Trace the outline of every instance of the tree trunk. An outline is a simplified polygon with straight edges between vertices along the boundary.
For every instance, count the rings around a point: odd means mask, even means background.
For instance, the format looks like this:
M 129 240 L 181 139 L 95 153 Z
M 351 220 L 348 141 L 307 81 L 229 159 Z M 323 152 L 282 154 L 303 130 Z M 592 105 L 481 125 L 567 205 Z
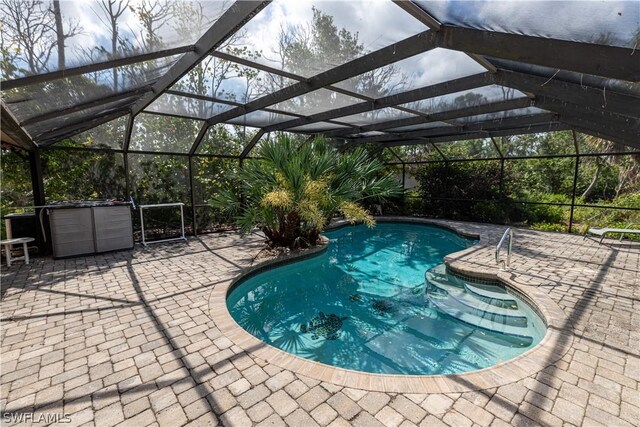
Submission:
M 117 46 L 118 34 L 117 17 L 112 15 L 111 18 L 111 24 L 112 28 L 111 31 L 112 35 L 111 42 L 111 59 L 115 59 L 117 56 Z M 112 71 L 113 75 L 114 92 L 117 93 L 118 89 L 118 70 L 115 66 Z
M 56 31 L 57 42 L 58 60 L 58 69 L 61 70 L 65 68 L 65 38 L 63 25 L 59 0 L 53 0 L 53 7 L 55 23 Z
M 589 196 L 595 187 L 599 178 L 600 173 L 602 168 L 602 164 L 599 158 L 596 157 L 597 166 L 593 177 L 592 180 L 587 188 L 583 193 L 581 197 L 585 199 Z

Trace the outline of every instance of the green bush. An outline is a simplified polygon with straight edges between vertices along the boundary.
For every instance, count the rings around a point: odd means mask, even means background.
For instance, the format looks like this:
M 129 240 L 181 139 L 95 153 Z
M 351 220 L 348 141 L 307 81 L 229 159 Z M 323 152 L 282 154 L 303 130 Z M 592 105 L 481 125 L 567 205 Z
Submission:
M 540 223 L 536 223 L 532 224 L 531 228 L 542 231 L 564 232 L 568 231 L 566 226 L 562 224 L 552 223 L 547 223 L 544 222 Z
M 526 223 L 531 224 L 537 223 L 556 224 L 564 224 L 568 219 L 568 208 L 564 206 L 560 206 L 539 204 L 526 204 L 523 209 L 524 218 Z M 571 198 L 561 194 L 535 194 L 537 195 L 532 195 L 530 200 L 535 200 L 541 203 L 554 203 L 571 204 Z
M 475 220 L 485 222 L 506 222 L 508 211 L 501 208 L 504 199 L 500 193 L 500 162 L 490 161 L 475 161 L 473 162 L 458 162 L 449 164 L 439 163 L 425 164 L 417 170 L 416 177 L 420 185 L 420 194 L 424 201 L 422 205 L 424 215 L 436 217 L 465 220 Z

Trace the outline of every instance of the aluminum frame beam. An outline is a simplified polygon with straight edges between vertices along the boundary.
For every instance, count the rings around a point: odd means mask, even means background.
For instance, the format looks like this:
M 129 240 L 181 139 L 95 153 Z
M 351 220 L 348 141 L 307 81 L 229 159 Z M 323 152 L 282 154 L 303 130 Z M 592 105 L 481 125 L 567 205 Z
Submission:
M 633 133 L 621 132 L 618 127 L 610 126 L 596 122 L 592 119 L 587 117 L 577 116 L 565 113 L 560 113 L 560 120 L 575 129 L 585 133 L 615 142 L 634 147 L 635 148 L 640 149 L 640 140 L 637 133 Z
M 433 30 L 438 31 L 440 30 L 442 24 L 434 17 L 430 14 L 411 1 L 403 0 L 392 0 L 393 2 L 407 13 L 425 25 Z
M 262 137 L 264 135 L 267 133 L 262 129 L 261 128 L 245 147 L 240 155 L 240 159 L 241 161 L 245 159 L 249 154 Z
M 370 102 L 364 102 L 319 113 L 307 116 L 306 118 L 289 121 L 264 128 L 267 131 L 276 131 L 333 119 L 339 120 L 340 117 L 352 115 L 421 100 L 489 85 L 493 83 L 493 76 L 489 73 L 481 73 L 474 75 L 416 89 L 380 98 Z
M 188 154 L 191 156 L 195 155 L 196 152 L 200 145 L 202 140 L 206 135 L 208 131 L 211 126 L 205 121 L 200 129 L 200 130 L 194 141 L 194 143 L 190 149 Z
M 447 25 L 442 25 L 438 32 L 437 47 L 500 58 L 576 72 L 635 82 L 640 81 L 640 68 L 633 49 L 561 40 L 459 27 Z
M 425 137 L 420 139 L 415 139 L 407 141 L 393 141 L 382 144 L 385 147 L 391 147 L 426 144 L 432 144 L 465 140 L 514 135 L 518 135 L 554 131 L 569 130 L 570 126 L 566 124 L 556 122 L 548 124 L 522 127 L 499 129 L 488 129 L 481 131 L 471 132 L 464 134 L 457 134 L 436 136 L 429 138 Z M 502 156 L 494 159 L 477 159 L 480 160 L 501 160 Z M 505 160 L 510 157 L 504 157 Z M 449 160 L 456 160 L 454 159 L 446 159 Z
M 537 65 L 505 59 L 492 57 L 488 59 L 500 69 L 545 78 L 545 81 L 550 80 L 558 80 L 574 84 L 581 87 L 588 86 L 608 91 L 612 90 L 623 94 L 640 97 L 640 85 L 634 84 L 630 82 L 569 71 L 556 68 Z
M 442 25 L 438 20 L 426 11 L 411 1 L 405 0 L 391 0 L 397 5 L 410 15 L 430 28 L 435 31 L 439 31 Z M 492 73 L 496 72 L 496 68 L 494 65 L 481 55 L 470 53 L 466 54 L 482 66 Z
M 381 122 L 354 128 L 356 133 L 362 133 L 372 131 L 377 131 L 432 122 L 449 120 L 464 117 L 496 112 L 522 108 L 532 106 L 532 101 L 528 98 L 519 98 L 510 100 L 502 101 L 436 113 L 425 116 L 420 116 Z M 331 137 L 342 137 L 354 133 L 353 130 L 339 130 L 327 132 L 324 134 Z
M 195 45 L 189 45 L 180 47 L 142 54 L 123 58 L 119 58 L 97 63 L 40 74 L 23 77 L 11 80 L 4 80 L 0 82 L 3 91 L 40 83 L 71 77 L 75 76 L 114 68 L 155 59 L 191 52 L 195 50 Z
M 492 119 L 464 125 L 440 127 L 393 134 L 359 138 L 352 138 L 351 141 L 382 142 L 400 141 L 406 139 L 426 138 L 443 135 L 450 135 L 456 133 L 463 134 L 466 132 L 482 131 L 488 129 L 508 128 L 545 125 L 559 120 L 559 115 L 552 113 L 542 113 L 498 119 Z
M 607 135 L 607 139 L 621 142 L 625 144 L 640 147 L 640 119 L 621 116 L 605 111 L 591 108 L 552 98 L 539 97 L 536 101 L 536 104 L 550 111 L 554 111 L 560 115 L 560 120 L 570 124 L 576 124 L 600 133 L 603 135 Z
M 5 105 L 4 100 L 0 103 L 1 112 L 2 134 L 7 136 L 10 140 L 5 142 L 12 146 L 16 146 L 27 151 L 34 151 L 38 146 L 26 129 L 21 126 L 11 112 Z
M 632 139 L 628 139 L 625 137 L 616 136 L 609 133 L 605 130 L 599 129 L 594 129 L 593 125 L 591 122 L 576 118 L 563 116 L 562 120 L 569 125 L 573 129 L 580 132 L 600 138 L 626 145 L 640 150 L 640 143 L 637 138 Z
M 88 120 L 85 118 L 62 127 L 51 132 L 44 133 L 42 138 L 38 141 L 40 145 L 44 146 L 48 145 L 98 126 L 112 120 L 129 114 L 129 109 L 124 107 L 115 111 L 110 111 L 101 115 L 94 116 L 92 119 Z
M 149 85 L 141 88 L 104 97 L 94 100 L 74 105 L 70 107 L 59 110 L 57 110 L 27 119 L 20 123 L 24 126 L 63 116 L 86 109 L 117 101 L 135 97 L 143 94 L 151 90 Z
M 435 48 L 435 35 L 432 31 L 428 30 L 363 56 L 319 74 L 303 82 L 297 83 L 255 100 L 240 107 L 216 115 L 207 120 L 210 125 L 214 125 L 272 105 L 325 87 L 338 82 L 390 64 L 426 51 Z
M 612 90 L 602 89 L 590 86 L 577 84 L 556 79 L 548 79 L 543 77 L 511 71 L 499 70 L 495 75 L 495 83 L 504 86 L 520 90 L 533 92 L 537 96 L 541 96 L 563 100 L 575 104 L 602 110 L 629 117 L 640 117 L 640 98 Z

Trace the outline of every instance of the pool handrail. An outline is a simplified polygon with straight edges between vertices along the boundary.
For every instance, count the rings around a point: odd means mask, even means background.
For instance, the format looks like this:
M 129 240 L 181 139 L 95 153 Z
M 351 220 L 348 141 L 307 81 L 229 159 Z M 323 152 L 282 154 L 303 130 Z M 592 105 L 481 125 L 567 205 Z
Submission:
M 496 247 L 495 257 L 497 265 L 500 266 L 501 270 L 505 270 L 509 269 L 511 256 L 513 239 L 513 232 L 511 228 L 507 228 L 504 233 L 502 237 Z M 505 241 L 508 235 L 509 239 L 509 244 L 507 250 L 507 257 L 506 262 L 500 258 L 500 250 Z

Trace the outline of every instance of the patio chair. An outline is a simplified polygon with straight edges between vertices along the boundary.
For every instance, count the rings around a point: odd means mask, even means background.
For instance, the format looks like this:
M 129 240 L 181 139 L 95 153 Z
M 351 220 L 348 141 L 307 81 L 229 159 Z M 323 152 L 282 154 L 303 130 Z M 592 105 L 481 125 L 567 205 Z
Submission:
M 585 237 L 586 238 L 588 234 L 596 235 L 597 236 L 601 236 L 599 243 L 601 244 L 607 234 L 612 233 L 621 233 L 620 240 L 621 242 L 625 234 L 640 234 L 640 229 L 635 229 L 627 228 L 635 224 L 629 224 L 624 228 L 589 228 Z

